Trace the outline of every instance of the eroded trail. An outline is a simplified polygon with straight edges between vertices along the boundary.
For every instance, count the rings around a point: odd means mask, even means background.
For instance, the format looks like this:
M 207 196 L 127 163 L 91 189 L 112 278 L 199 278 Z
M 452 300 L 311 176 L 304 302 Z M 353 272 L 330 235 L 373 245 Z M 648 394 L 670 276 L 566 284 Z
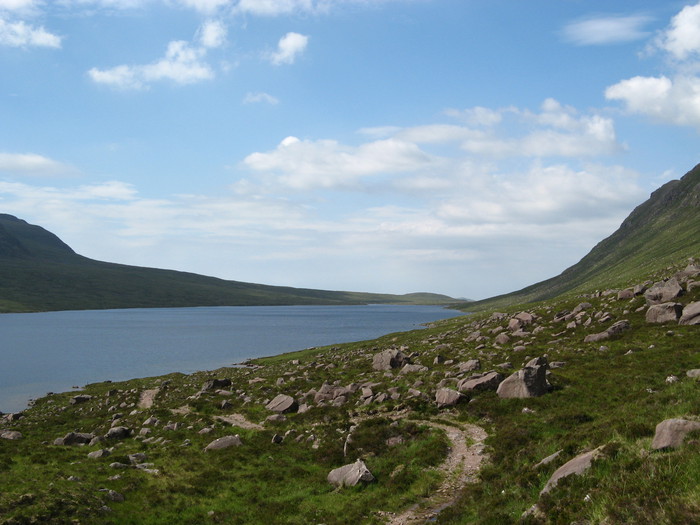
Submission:
M 420 423 L 444 430 L 451 443 L 451 447 L 445 462 L 437 468 L 444 473 L 444 480 L 436 491 L 419 503 L 412 506 L 398 514 L 390 515 L 386 525 L 413 525 L 425 523 L 455 502 L 457 493 L 465 484 L 477 482 L 480 466 L 486 457 L 484 453 L 484 441 L 488 435 L 483 428 L 475 425 L 464 424 L 460 428 L 426 421 Z

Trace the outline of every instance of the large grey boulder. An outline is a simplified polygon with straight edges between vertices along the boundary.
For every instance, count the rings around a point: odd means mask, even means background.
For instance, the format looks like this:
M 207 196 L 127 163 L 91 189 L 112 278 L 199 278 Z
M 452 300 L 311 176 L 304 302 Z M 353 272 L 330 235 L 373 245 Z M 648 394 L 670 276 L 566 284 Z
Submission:
M 219 379 L 218 378 L 208 380 L 204 383 L 201 389 L 202 392 L 210 391 L 214 390 L 228 387 L 232 384 L 230 379 L 226 378 Z
M 481 365 L 480 361 L 477 359 L 471 359 L 458 365 L 459 372 L 468 372 L 480 369 Z
M 696 325 L 700 324 L 700 301 L 698 302 L 694 302 L 686 305 L 682 312 L 679 322 L 679 324 L 684 325 Z
M 681 316 L 683 309 L 682 305 L 680 303 L 670 302 L 659 304 L 650 306 L 646 313 L 646 321 L 649 323 L 655 323 L 659 324 L 671 322 L 677 322 Z
M 106 438 L 111 439 L 124 439 L 130 437 L 131 433 L 131 429 L 123 426 L 117 426 L 110 428 L 106 435 Z
M 234 446 L 241 446 L 242 442 L 238 434 L 226 436 L 216 439 L 207 445 L 204 450 L 207 451 L 215 450 L 219 450 L 227 448 Z
M 69 446 L 76 445 L 89 444 L 96 435 L 89 433 L 69 432 L 62 438 L 58 438 L 54 441 L 54 445 L 62 445 Z
M 454 406 L 464 399 L 464 397 L 461 393 L 451 389 L 447 388 L 441 388 L 437 390 L 435 399 L 438 407 L 439 408 Z
M 609 328 L 602 332 L 588 335 L 584 338 L 584 342 L 596 342 L 608 339 L 612 337 L 620 334 L 626 330 L 630 329 L 631 326 L 628 320 L 620 320 L 613 324 Z
M 497 391 L 497 395 L 502 398 L 522 398 L 537 397 L 549 392 L 550 386 L 546 377 L 548 366 L 545 358 L 535 358 L 526 364 L 526 366 L 514 373 L 499 384 Z
M 18 431 L 11 431 L 7 430 L 9 431 L 3 431 L 0 433 L 0 437 L 1 439 L 12 440 L 19 440 L 23 438 L 23 435 Z
M 676 448 L 682 445 L 687 434 L 691 432 L 700 430 L 700 422 L 687 420 L 679 418 L 671 418 L 663 421 L 656 426 L 655 433 L 651 447 L 654 450 L 660 450 L 670 448 Z
M 389 370 L 402 367 L 411 361 L 398 349 L 388 349 L 374 355 L 373 360 L 373 370 Z
M 403 366 L 400 372 L 401 374 L 414 373 L 420 373 L 428 371 L 428 367 L 422 365 L 416 364 L 407 364 Z
M 347 486 L 354 486 L 360 483 L 368 483 L 373 481 L 376 479 L 362 460 L 358 459 L 355 463 L 349 464 L 335 469 L 330 472 L 327 477 L 327 481 L 333 485 L 340 487 Z
M 477 374 L 461 380 L 457 385 L 458 390 L 461 392 L 476 390 L 496 390 L 504 378 L 503 375 L 495 371 L 491 371 L 481 374 Z
M 645 292 L 645 298 L 648 305 L 654 305 L 669 302 L 683 294 L 683 289 L 675 278 L 668 279 L 670 280 L 655 283 L 652 287 Z
M 296 412 L 298 409 L 298 404 L 295 399 L 288 395 L 280 394 L 277 396 L 266 405 L 266 409 L 279 413 Z
M 70 404 L 73 405 L 81 404 L 91 400 L 93 396 L 86 394 L 78 394 L 80 395 L 73 396 L 70 400 Z
M 545 494 L 551 491 L 558 483 L 561 479 L 574 474 L 578 475 L 582 474 L 591 467 L 593 461 L 602 454 L 602 446 L 590 451 L 579 455 L 574 458 L 563 465 L 555 471 L 545 485 L 540 494 Z

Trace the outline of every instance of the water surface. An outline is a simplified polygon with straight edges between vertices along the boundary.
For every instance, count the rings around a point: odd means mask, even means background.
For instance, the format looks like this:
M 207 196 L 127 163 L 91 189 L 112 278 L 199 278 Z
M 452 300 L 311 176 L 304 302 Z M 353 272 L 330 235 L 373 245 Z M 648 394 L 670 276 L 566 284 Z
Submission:
M 12 412 L 24 409 L 29 399 L 42 396 L 51 391 L 59 392 L 89 383 L 110 380 L 118 381 L 177 372 L 188 373 L 228 366 L 250 358 L 268 356 L 311 347 L 376 338 L 389 333 L 420 328 L 422 324 L 459 315 L 457 311 L 431 306 L 366 305 L 354 306 L 219 307 L 75 311 L 0 315 L 0 411 Z

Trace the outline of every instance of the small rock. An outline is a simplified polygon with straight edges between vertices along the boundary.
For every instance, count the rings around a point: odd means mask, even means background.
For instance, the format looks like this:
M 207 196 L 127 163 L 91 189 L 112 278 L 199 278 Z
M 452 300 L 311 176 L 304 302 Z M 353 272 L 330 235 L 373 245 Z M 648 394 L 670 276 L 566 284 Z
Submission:
M 221 437 L 215 440 L 210 443 L 205 447 L 204 451 L 219 450 L 227 448 L 234 446 L 241 446 L 242 442 L 238 434 Z

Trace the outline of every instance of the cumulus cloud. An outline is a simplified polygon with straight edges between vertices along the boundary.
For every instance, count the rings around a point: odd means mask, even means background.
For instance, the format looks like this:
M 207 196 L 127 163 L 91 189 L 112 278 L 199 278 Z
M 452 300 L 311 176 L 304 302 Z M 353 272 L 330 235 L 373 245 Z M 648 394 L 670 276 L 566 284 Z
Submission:
M 276 16 L 294 13 L 295 12 L 314 12 L 323 9 L 323 5 L 329 3 L 328 0 L 319 2 L 311 0 L 239 0 L 234 8 L 236 12 L 245 13 L 261 16 Z
M 287 64 L 292 64 L 300 54 L 304 52 L 308 44 L 309 37 L 295 32 L 289 32 L 279 40 L 277 51 L 269 54 L 268 57 L 271 62 L 276 65 Z
M 198 11 L 205 13 L 211 13 L 216 11 L 221 8 L 231 5 L 231 0 L 177 0 L 178 3 L 186 7 L 192 8 Z
M 141 89 L 147 87 L 150 83 L 165 80 L 169 80 L 179 84 L 190 84 L 214 78 L 215 74 L 213 70 L 205 60 L 208 49 L 222 45 L 225 39 L 225 27 L 218 22 L 210 21 L 205 23 L 200 30 L 199 37 L 201 45 L 195 46 L 185 41 L 173 41 L 169 43 L 164 57 L 154 63 L 143 65 L 121 65 L 107 69 L 92 68 L 88 72 L 89 77 L 95 82 L 112 86 L 121 89 Z
M 576 45 L 604 45 L 622 43 L 638 40 L 648 37 L 650 33 L 643 30 L 644 26 L 651 21 L 650 17 L 643 15 L 594 17 L 573 22 L 564 27 L 562 34 L 564 39 Z
M 61 37 L 49 32 L 43 27 L 32 26 L 23 21 L 9 22 L 0 18 L 0 45 L 12 47 L 40 47 L 61 48 Z
M 653 47 L 663 52 L 670 60 L 674 71 L 673 75 L 647 76 L 637 76 L 623 80 L 606 88 L 605 95 L 607 99 L 621 102 L 629 113 L 644 115 L 661 122 L 685 126 L 692 126 L 700 129 L 700 78 L 694 72 L 700 68 L 700 3 L 693 6 L 686 6 L 678 14 L 673 17 L 669 25 L 653 42 Z
M 62 174 L 74 171 L 72 168 L 60 162 L 38 154 L 30 153 L 19 154 L 15 153 L 6 153 L 0 152 L 0 172 L 4 172 L 16 175 L 32 175 L 41 176 Z
M 250 92 L 245 95 L 243 102 L 246 104 L 262 103 L 266 103 L 271 105 L 275 105 L 279 103 L 279 99 L 267 93 L 263 92 Z
M 355 186 L 363 177 L 378 176 L 389 173 L 410 172 L 422 169 L 432 162 L 431 156 L 424 152 L 415 144 L 394 138 L 371 142 L 355 147 L 343 145 L 333 140 L 303 141 L 295 137 L 287 137 L 271 152 L 251 154 L 244 159 L 244 164 L 251 170 L 274 177 L 275 184 L 299 190 L 317 188 L 333 188 Z
M 662 33 L 656 43 L 658 47 L 667 52 L 674 58 L 681 61 L 690 58 L 694 58 L 700 51 L 700 3 L 693 6 L 686 6 L 676 15 L 672 19 L 669 28 Z

